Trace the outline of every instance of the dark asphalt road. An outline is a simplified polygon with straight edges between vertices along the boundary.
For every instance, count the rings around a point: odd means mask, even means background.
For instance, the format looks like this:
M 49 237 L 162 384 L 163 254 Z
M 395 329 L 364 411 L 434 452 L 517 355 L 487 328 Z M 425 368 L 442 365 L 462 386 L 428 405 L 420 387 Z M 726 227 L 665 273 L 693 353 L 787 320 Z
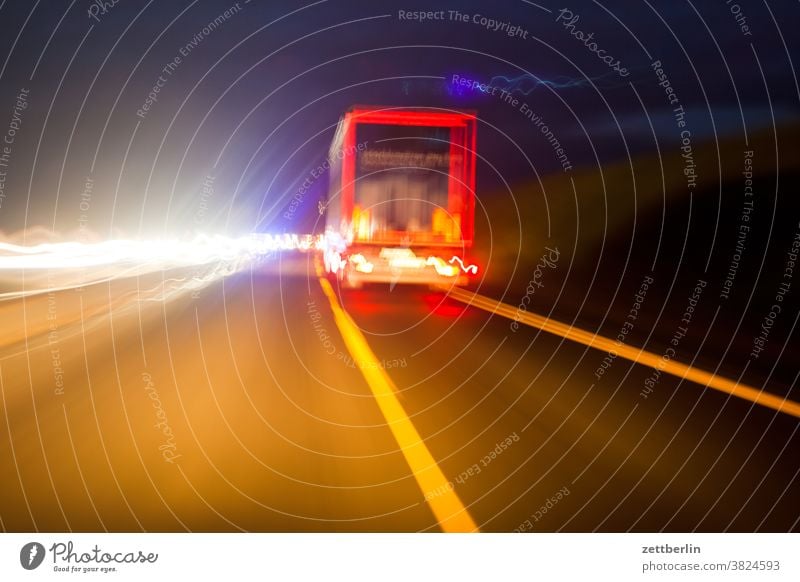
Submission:
M 139 280 L 139 302 L 134 280 L 55 294 L 4 305 L 0 371 L 3 407 L 0 452 L 3 474 L 0 513 L 3 530 L 216 531 L 437 531 L 439 526 L 426 500 L 442 493 L 421 490 L 335 322 L 331 307 L 314 276 L 282 276 L 265 271 L 241 274 L 167 302 L 146 299 L 149 282 Z M 439 292 L 397 286 L 341 292 L 340 299 L 397 388 L 399 400 L 453 489 L 482 531 L 723 531 L 786 531 L 797 527 L 794 502 L 799 492 L 796 419 L 664 374 L 647 400 L 639 394 L 652 369 L 617 359 L 599 381 L 594 374 L 606 354 L 524 326 L 512 332 L 509 320 L 447 299 Z M 701 325 L 689 334 L 702 341 Z M 670 339 L 671 327 L 655 336 Z

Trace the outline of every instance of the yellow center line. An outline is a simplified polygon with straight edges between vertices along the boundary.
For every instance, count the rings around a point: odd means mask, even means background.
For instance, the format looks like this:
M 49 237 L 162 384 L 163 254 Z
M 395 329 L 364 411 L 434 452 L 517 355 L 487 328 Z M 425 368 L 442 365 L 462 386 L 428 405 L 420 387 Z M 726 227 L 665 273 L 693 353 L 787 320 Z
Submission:
M 327 279 L 320 277 L 319 281 L 323 291 L 329 300 L 337 326 L 352 357 L 357 361 L 366 381 L 424 496 L 435 491 L 436 495 L 427 501 L 443 532 L 468 532 L 479 531 L 477 526 L 444 475 L 396 396 L 396 387 L 369 346 L 365 338 L 355 323 L 339 304 L 335 292 Z
M 446 289 L 454 299 L 490 312 L 524 323 L 529 326 L 602 351 L 614 351 L 621 357 L 633 362 L 658 369 L 669 374 L 795 417 L 800 418 L 800 403 L 764 391 L 673 360 L 666 360 L 660 355 L 624 344 L 618 345 L 615 341 L 536 314 L 524 311 L 481 295 L 457 288 Z

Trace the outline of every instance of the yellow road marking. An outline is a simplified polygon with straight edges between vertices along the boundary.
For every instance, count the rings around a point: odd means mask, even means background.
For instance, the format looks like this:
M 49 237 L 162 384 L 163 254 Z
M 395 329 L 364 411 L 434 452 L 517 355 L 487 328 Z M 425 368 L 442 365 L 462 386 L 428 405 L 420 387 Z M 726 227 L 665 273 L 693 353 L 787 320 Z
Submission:
M 636 363 L 659 369 L 664 372 L 730 395 L 800 418 L 800 403 L 761 390 L 673 360 L 666 361 L 660 355 L 627 345 L 619 345 L 612 340 L 536 314 L 521 311 L 516 308 L 481 295 L 457 288 L 448 289 L 451 297 L 462 302 L 525 324 L 541 330 L 602 351 L 615 351 L 619 356 Z
M 477 526 L 439 467 L 396 396 L 396 389 L 392 381 L 369 346 L 365 338 L 355 323 L 339 304 L 335 292 L 327 279 L 320 277 L 319 281 L 323 291 L 329 300 L 337 326 L 353 358 L 357 361 L 379 407 L 441 528 L 446 532 L 468 532 L 479 531 Z

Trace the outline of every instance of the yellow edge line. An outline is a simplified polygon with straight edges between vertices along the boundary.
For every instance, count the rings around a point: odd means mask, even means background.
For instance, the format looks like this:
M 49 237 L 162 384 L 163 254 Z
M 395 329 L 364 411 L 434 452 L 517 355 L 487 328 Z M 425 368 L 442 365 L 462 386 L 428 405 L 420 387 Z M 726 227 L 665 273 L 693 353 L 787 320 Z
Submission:
M 382 367 L 357 326 L 340 305 L 329 281 L 320 277 L 319 282 L 330 303 L 337 326 L 350 353 L 357 362 L 385 419 L 404 455 L 424 496 L 436 491 L 436 495 L 427 501 L 443 532 L 476 532 L 478 527 L 452 488 L 403 408 L 396 395 L 396 389 L 391 379 Z
M 452 287 L 449 291 L 450 297 L 492 313 L 498 314 L 527 325 L 581 344 L 603 351 L 615 351 L 619 356 L 636 363 L 656 368 L 664 372 L 698 384 L 760 405 L 795 417 L 800 418 L 800 403 L 764 391 L 673 360 L 666 360 L 657 354 L 624 344 L 618 345 L 615 341 L 533 313 L 521 311 L 511 306 L 487 297 Z

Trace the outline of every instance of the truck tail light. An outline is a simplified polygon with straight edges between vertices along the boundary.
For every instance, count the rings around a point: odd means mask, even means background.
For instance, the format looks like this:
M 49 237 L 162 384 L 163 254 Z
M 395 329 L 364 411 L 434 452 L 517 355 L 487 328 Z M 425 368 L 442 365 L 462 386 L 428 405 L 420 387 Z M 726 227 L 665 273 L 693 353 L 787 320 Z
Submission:
M 349 260 L 355 265 L 355 269 L 360 272 L 368 274 L 373 272 L 374 266 L 371 262 L 366 259 L 361 253 L 349 256 Z
M 475 275 L 478 273 L 478 269 L 477 265 L 473 264 L 465 265 L 463 259 L 457 256 L 453 256 L 449 262 L 450 264 L 457 263 L 462 271 L 468 274 Z

